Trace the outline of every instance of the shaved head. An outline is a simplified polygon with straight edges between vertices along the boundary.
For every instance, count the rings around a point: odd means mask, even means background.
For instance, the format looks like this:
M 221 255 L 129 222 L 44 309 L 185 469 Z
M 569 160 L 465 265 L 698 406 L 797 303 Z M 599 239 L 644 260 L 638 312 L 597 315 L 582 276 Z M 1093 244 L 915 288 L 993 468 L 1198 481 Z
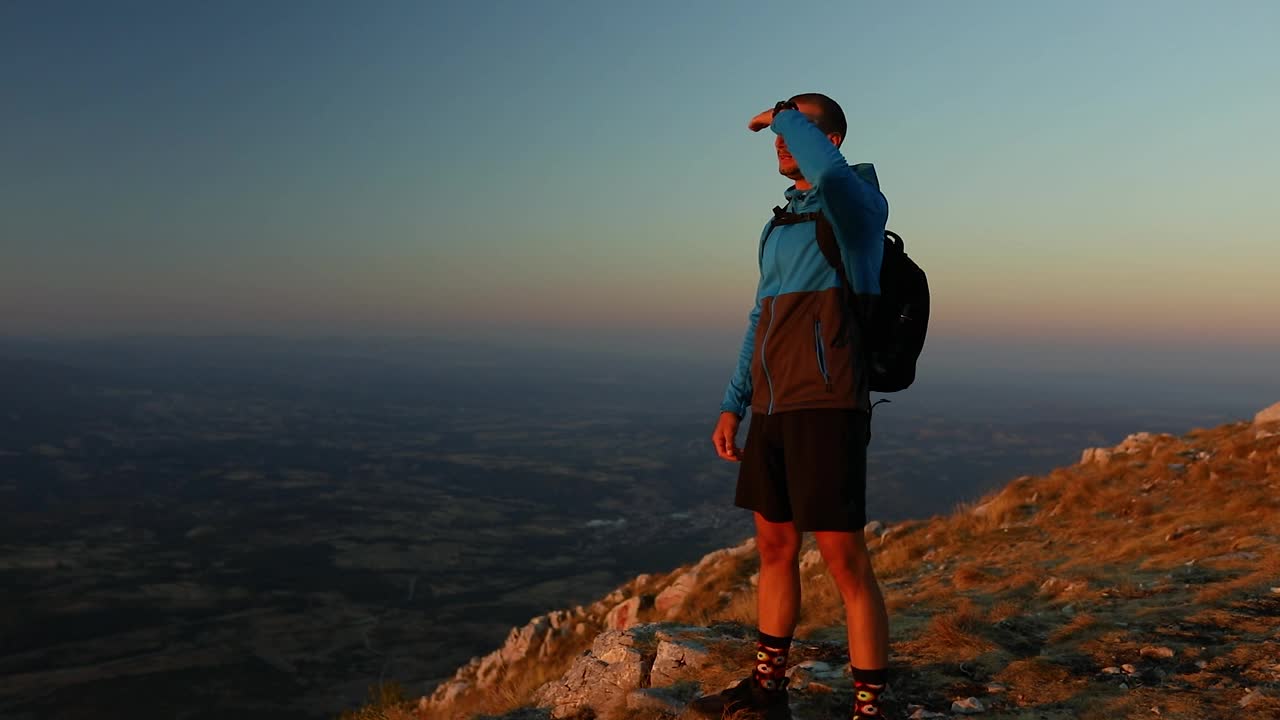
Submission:
M 798 104 L 803 104 L 816 107 L 818 111 L 818 116 L 811 118 L 815 125 L 826 134 L 838 134 L 842 142 L 847 132 L 847 122 L 842 109 L 836 102 L 826 95 L 819 93 L 804 93 L 793 96 L 790 100 Z

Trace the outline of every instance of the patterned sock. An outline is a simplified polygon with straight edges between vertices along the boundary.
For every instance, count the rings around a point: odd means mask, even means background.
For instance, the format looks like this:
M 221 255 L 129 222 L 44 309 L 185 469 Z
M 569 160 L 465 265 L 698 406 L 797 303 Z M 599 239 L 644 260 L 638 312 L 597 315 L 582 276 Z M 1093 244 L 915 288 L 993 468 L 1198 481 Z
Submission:
M 867 720 L 881 717 L 880 696 L 887 684 L 887 669 L 866 670 L 851 666 L 854 683 L 854 697 L 853 720 Z
M 757 645 L 756 662 L 753 674 L 754 681 L 761 687 L 771 691 L 779 689 L 779 684 L 785 677 L 787 666 L 787 657 L 792 639 L 773 636 L 760 632 Z

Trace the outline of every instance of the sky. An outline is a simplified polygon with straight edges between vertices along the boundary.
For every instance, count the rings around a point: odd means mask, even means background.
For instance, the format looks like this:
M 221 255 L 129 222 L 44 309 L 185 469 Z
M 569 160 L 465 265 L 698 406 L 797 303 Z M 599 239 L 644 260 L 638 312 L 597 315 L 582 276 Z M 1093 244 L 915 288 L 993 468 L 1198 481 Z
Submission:
M 1096 360 L 1101 349 L 1269 352 L 1280 346 L 1280 203 L 1280 51 L 1276 51 L 1280 4 L 1272 2 L 823 2 L 575 2 L 556 0 L 444 2 L 76 2 L 9 0 L 0 9 L 0 335 L 194 334 L 376 335 L 697 348 L 732 356 L 754 298 L 758 231 L 790 182 L 777 174 L 769 133 L 747 132 L 748 118 L 792 93 L 822 91 L 842 103 L 850 122 L 845 158 L 875 164 L 890 205 L 890 224 L 929 275 L 933 301 L 930 342 L 983 347 L 1004 342 Z

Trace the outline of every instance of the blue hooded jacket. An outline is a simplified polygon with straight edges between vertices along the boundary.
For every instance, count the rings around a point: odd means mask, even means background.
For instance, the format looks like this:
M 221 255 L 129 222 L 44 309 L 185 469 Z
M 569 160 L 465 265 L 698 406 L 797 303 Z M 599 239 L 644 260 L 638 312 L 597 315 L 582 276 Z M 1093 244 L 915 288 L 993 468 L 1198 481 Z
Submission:
M 775 226 L 770 222 L 761 233 L 759 257 L 760 279 L 738 360 L 720 407 L 741 417 L 749 406 L 757 415 L 808 408 L 869 408 L 869 384 L 855 343 L 834 343 L 842 312 L 839 277 L 818 248 L 815 222 Z M 770 128 L 782 138 L 811 189 L 800 191 L 793 186 L 786 191 L 787 211 L 799 214 L 821 211 L 833 227 L 847 276 L 860 300 L 873 301 L 880 293 L 879 280 L 888 207 L 871 164 L 849 165 L 827 135 L 798 110 L 783 110 L 775 115 Z

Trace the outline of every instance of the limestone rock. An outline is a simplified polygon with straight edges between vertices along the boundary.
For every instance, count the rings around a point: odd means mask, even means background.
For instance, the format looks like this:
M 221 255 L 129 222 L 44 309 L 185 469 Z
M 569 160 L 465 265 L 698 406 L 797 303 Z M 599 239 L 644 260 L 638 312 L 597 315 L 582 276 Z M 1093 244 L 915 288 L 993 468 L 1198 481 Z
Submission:
M 1088 448 L 1083 451 L 1080 463 L 1085 465 L 1092 464 L 1107 465 L 1110 461 L 1114 454 L 1112 450 L 1101 448 Z
M 697 680 L 699 672 L 709 663 L 708 649 L 694 640 L 683 639 L 679 640 L 660 640 L 651 671 L 651 687 L 666 687 L 684 680 Z
M 694 567 L 695 571 L 702 572 L 726 560 L 740 558 L 755 552 L 755 538 L 750 538 L 737 546 L 714 551 L 704 556 Z
M 641 687 L 650 667 L 636 646 L 636 635 L 611 629 L 597 637 L 591 651 L 577 658 L 573 666 L 560 680 L 547 683 L 538 690 L 534 699 L 538 706 L 551 708 L 552 718 L 566 718 L 589 708 L 600 718 L 616 717 L 626 707 L 629 693 Z
M 573 630 L 567 625 L 563 625 L 559 628 L 551 627 L 547 628 L 538 650 L 538 657 L 541 659 L 549 658 L 557 654 L 561 647 L 563 638 L 569 637 L 574 634 Z
M 1260 411 L 1255 415 L 1254 422 L 1255 425 L 1263 425 L 1263 424 L 1280 422 L 1280 401 Z
M 465 681 L 457 680 L 452 680 L 441 685 L 426 703 L 429 707 L 431 703 L 447 704 L 452 702 L 472 688 L 472 684 Z
M 820 550 L 814 549 L 806 552 L 801 556 L 799 566 L 801 571 L 805 571 L 822 563 L 822 558 Z
M 1238 706 L 1242 708 L 1247 707 L 1258 700 L 1262 699 L 1265 695 L 1259 689 L 1255 688 L 1250 691 L 1238 702 Z
M 1124 452 L 1131 452 L 1142 448 L 1150 444 L 1156 437 L 1156 436 L 1149 432 L 1139 432 L 1127 436 L 1116 448 L 1117 451 Z
M 811 673 L 814 678 L 826 680 L 841 680 L 844 676 L 844 669 L 839 666 L 833 666 L 825 662 L 814 660 L 808 660 L 798 664 L 795 669 L 803 669 Z
M 814 679 L 812 673 L 807 668 L 793 667 L 786 672 L 786 676 L 789 680 L 788 688 L 792 691 L 802 691 L 806 689 Z
M 641 598 L 637 596 L 626 600 L 613 607 L 606 616 L 605 621 L 606 628 L 614 630 L 626 630 L 636 624 L 641 602 Z
M 525 658 L 539 650 L 550 626 L 550 622 L 546 616 L 538 616 L 521 628 L 513 628 L 501 648 L 481 658 L 475 670 L 475 685 L 479 688 L 491 687 L 501 676 L 505 668 Z
M 677 614 L 687 598 L 697 587 L 698 574 L 697 570 L 691 570 L 680 575 L 666 588 L 655 597 L 655 609 L 663 618 L 670 619 Z
M 629 657 L 628 651 L 634 650 L 636 638 L 634 634 L 616 630 L 607 630 L 595 638 L 590 653 L 597 659 L 607 663 L 620 662 Z

